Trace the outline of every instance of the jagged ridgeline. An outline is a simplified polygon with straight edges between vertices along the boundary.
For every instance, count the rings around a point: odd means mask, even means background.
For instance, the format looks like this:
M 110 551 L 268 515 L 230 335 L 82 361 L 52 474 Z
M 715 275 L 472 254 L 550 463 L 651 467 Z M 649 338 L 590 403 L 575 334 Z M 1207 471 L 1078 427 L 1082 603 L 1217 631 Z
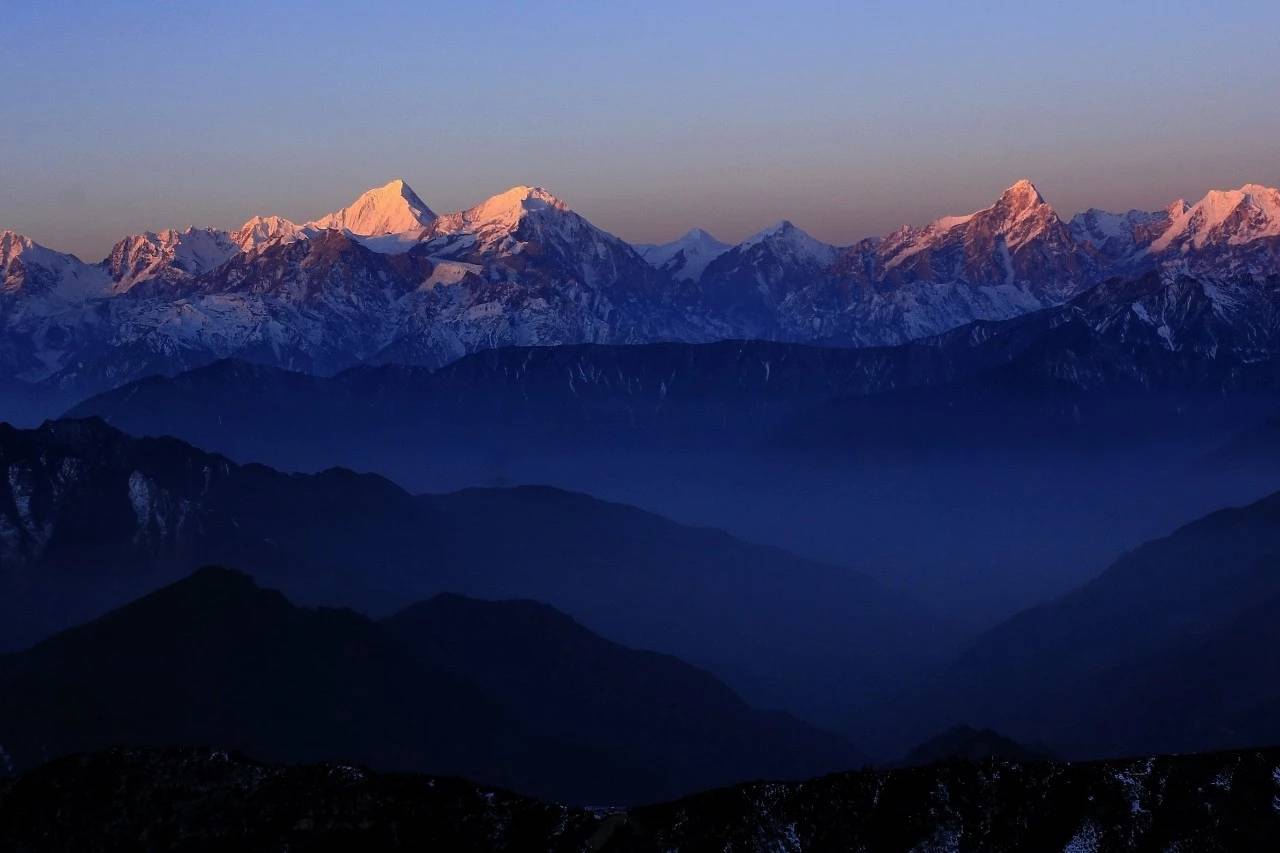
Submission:
M 1105 280 L 1155 271 L 1204 279 L 1205 305 L 1232 326 L 1250 349 L 1272 352 L 1276 344 L 1275 314 L 1258 279 L 1275 273 L 1280 233 L 1280 191 L 1252 184 L 1157 211 L 1114 214 L 1093 209 L 1064 222 L 1028 180 L 1015 183 L 989 208 L 843 246 L 825 245 L 786 220 L 732 247 L 697 229 L 669 245 L 636 247 L 596 227 L 545 188 L 517 186 L 463 211 L 437 215 L 401 180 L 366 192 L 348 207 L 300 225 L 276 216 L 256 216 L 234 231 L 192 228 L 126 236 L 100 264 L 86 263 L 7 230 L 1 236 L 0 369 L 14 387 L 0 390 L 15 401 L 34 390 L 63 402 L 152 373 L 169 373 L 229 356 L 323 374 L 368 361 L 436 366 L 474 351 L 500 346 L 760 338 L 841 346 L 894 345 L 976 321 L 1005 319 L 1063 303 Z M 1181 340 L 1180 320 L 1143 303 L 1122 319 L 1176 350 Z

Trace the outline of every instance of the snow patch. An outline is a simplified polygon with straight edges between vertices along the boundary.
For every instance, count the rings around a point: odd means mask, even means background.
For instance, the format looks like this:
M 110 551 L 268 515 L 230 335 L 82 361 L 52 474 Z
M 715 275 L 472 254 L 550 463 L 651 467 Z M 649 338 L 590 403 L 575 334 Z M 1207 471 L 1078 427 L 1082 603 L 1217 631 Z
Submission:
M 729 245 L 721 242 L 704 230 L 694 228 L 674 241 L 665 244 L 636 247 L 644 259 L 654 268 L 666 271 L 678 280 L 693 282 L 700 278 L 708 265 L 730 249 Z
M 431 274 L 422 284 L 422 289 L 431 289 L 438 285 L 451 285 L 459 283 L 469 275 L 478 275 L 482 273 L 483 267 L 477 264 L 441 260 L 436 262 Z
M 1092 821 L 1087 820 L 1063 848 L 1063 853 L 1098 853 L 1101 849 L 1101 834 L 1096 824 Z
M 140 472 L 135 470 L 130 475 L 128 483 L 129 498 L 136 517 L 139 533 L 145 532 L 147 525 L 153 514 L 155 494 L 155 488 L 149 479 Z

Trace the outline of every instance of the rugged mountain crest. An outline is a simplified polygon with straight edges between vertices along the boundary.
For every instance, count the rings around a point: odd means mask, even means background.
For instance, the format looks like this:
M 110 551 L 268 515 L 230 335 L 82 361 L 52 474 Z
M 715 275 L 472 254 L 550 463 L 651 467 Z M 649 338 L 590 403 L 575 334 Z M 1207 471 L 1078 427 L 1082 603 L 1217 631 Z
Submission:
M 469 254 L 514 253 L 520 251 L 522 243 L 536 236 L 562 236 L 575 229 L 597 230 L 569 208 L 565 203 L 543 188 L 520 185 L 509 189 L 465 210 L 446 214 L 427 227 L 421 237 L 431 252 L 455 253 L 461 243 Z M 618 239 L 599 233 L 621 243 Z
M 1146 250 L 1154 240 L 1167 230 L 1174 217 L 1182 214 L 1173 212 L 1185 207 L 1185 203 L 1178 203 L 1163 211 L 1149 211 L 1131 210 L 1123 214 L 1113 213 L 1094 208 L 1085 211 L 1072 218 L 1069 225 L 1073 238 L 1080 244 L 1089 246 L 1109 263 L 1120 265 L 1130 264 L 1138 253 Z
M 0 235 L 0 298 L 7 297 L 38 300 L 42 303 L 54 302 L 67 303 L 106 295 L 110 282 L 100 268 L 85 264 L 73 255 L 57 252 L 41 245 L 25 236 L 5 229 Z M 25 313 L 15 302 L 13 314 Z M 4 318 L 6 311 L 0 309 L 0 319 Z
M 173 229 L 130 236 L 117 242 L 103 265 L 113 281 L 115 292 L 124 292 L 141 283 L 156 279 L 165 284 L 182 283 L 213 270 L 236 255 L 241 249 L 229 233 L 215 229 L 191 227 L 183 231 Z
M 1167 230 L 1150 245 L 1151 253 L 1179 252 L 1188 253 L 1230 246 L 1238 246 L 1267 238 L 1280 238 L 1280 190 L 1255 184 L 1246 184 L 1237 190 L 1211 190 L 1197 203 L 1188 207 L 1172 220 Z
M 1178 201 L 1163 211 L 1116 214 L 1090 209 L 1065 224 L 1030 181 L 1014 183 L 988 208 L 840 248 L 821 243 L 786 220 L 730 248 L 696 229 L 670 245 L 637 248 L 591 224 L 544 188 L 519 185 L 465 210 L 437 216 L 400 180 L 369 191 L 348 207 L 303 226 L 278 217 L 254 217 L 232 234 L 205 228 L 142 234 L 120 241 L 98 271 L 11 234 L 7 239 L 0 365 L 24 383 L 43 382 L 39 393 L 87 394 L 151 372 L 182 369 L 223 357 L 247 358 L 307 370 L 333 370 L 368 360 L 438 366 L 470 352 L 500 346 L 757 338 L 837 346 L 895 345 L 979 321 L 998 321 L 1057 306 L 1110 278 L 1135 278 L 1155 269 L 1196 278 L 1219 321 L 1219 347 L 1240 339 L 1256 353 L 1272 313 L 1258 285 L 1280 270 L 1280 191 L 1257 185 L 1210 193 L 1193 205 Z M 317 245 L 273 254 L 280 245 L 306 242 Z
M 919 230 L 906 228 L 875 246 L 875 267 L 879 278 L 902 286 L 913 282 L 962 283 L 978 287 L 1018 288 L 1043 304 L 1059 301 L 1089 285 L 1093 272 L 1087 257 L 1076 245 L 1069 230 L 1031 182 L 1022 179 L 1004 191 L 993 206 L 967 215 L 944 217 Z
M 708 264 L 700 282 L 701 297 L 710 308 L 712 317 L 724 331 L 719 336 L 770 339 L 788 339 L 794 324 L 791 301 L 804 294 L 825 287 L 832 279 L 831 269 L 838 253 L 836 248 L 815 239 L 789 221 L 783 220 L 761 231 L 720 255 Z

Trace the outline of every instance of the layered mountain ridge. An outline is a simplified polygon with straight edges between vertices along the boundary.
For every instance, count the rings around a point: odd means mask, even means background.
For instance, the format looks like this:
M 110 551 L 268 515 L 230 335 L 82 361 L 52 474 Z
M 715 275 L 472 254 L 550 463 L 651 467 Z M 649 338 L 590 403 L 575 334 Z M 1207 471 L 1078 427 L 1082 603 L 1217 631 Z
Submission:
M 548 605 L 517 601 L 488 601 L 440 595 L 377 623 L 348 610 L 304 609 L 234 569 L 206 568 L 17 654 L 0 656 L 0 741 L 13 770 L 31 767 L 56 756 L 117 743 L 216 744 L 282 760 L 338 759 L 392 769 L 455 773 L 572 800 L 623 802 L 667 797 L 767 774 L 795 778 L 863 763 L 842 737 L 814 729 L 784 714 L 754 710 L 714 676 L 673 657 L 628 648 L 598 636 Z
M 183 575 L 201 564 L 235 565 L 305 603 L 351 606 L 381 614 L 445 591 L 483 598 L 527 598 L 547 602 L 620 642 L 675 654 L 720 673 L 748 699 L 773 708 L 791 689 L 820 692 L 816 672 L 839 672 L 843 691 L 868 694 L 935 656 L 956 629 L 927 608 L 855 571 L 794 556 L 779 549 L 752 545 L 712 529 L 688 527 L 631 507 L 548 487 L 470 489 L 440 495 L 412 495 L 384 478 L 333 467 L 316 475 L 290 475 L 259 464 L 241 465 L 173 439 L 134 439 L 93 419 L 51 422 L 34 431 L 0 425 L 0 648 L 19 646 Z M 758 628 L 764 623 L 787 642 L 775 648 Z

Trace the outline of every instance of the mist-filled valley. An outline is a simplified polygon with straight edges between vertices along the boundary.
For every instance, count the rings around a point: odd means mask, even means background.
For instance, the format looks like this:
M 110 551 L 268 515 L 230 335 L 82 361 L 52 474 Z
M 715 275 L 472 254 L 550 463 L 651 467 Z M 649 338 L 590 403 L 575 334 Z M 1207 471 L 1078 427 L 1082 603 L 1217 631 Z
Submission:
M 742 538 L 869 574 L 966 626 L 977 629 L 1088 580 L 1121 553 L 1216 508 L 1249 502 L 1275 490 L 1280 464 L 1264 448 L 1243 445 L 1280 409 L 1280 397 L 1265 390 L 1237 394 L 1161 391 L 1012 390 L 993 378 L 908 391 L 849 394 L 849 353 L 749 343 L 686 347 L 568 348 L 563 352 L 501 351 L 453 366 L 453 377 L 395 368 L 360 369 L 326 380 L 240 363 L 219 363 L 170 380 L 152 379 L 89 400 L 70 410 L 72 416 L 96 415 L 136 435 L 173 435 L 242 462 L 258 461 L 286 470 L 316 472 L 335 465 L 378 473 L 414 492 L 446 492 L 477 485 L 547 484 L 645 508 L 683 523 L 720 528 Z M 809 386 L 792 382 L 802 372 Z

